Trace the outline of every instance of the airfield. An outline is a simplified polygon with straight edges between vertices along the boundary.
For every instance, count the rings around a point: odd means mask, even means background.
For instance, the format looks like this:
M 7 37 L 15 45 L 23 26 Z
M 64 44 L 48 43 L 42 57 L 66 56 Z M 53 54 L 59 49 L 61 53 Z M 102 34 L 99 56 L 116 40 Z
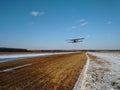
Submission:
M 78 77 L 84 66 L 86 62 L 86 55 L 83 51 L 83 53 L 78 53 L 64 54 L 60 55 L 46 56 L 34 58 L 25 59 L 21 60 L 5 62 L 0 63 L 0 90 L 72 90 L 76 82 Z
M 10 61 L 6 62 L 0 62 L 0 90 L 120 90 L 120 68 L 119 70 L 120 64 L 120 52 L 113 52 L 109 51 L 105 52 L 103 51 L 101 52 L 78 52 L 62 53 L 51 55 L 46 54 L 46 55 L 35 57 L 27 58 L 19 60 Z M 5 54 L 9 56 L 9 53 Z M 11 54 L 14 55 L 14 54 L 15 53 Z

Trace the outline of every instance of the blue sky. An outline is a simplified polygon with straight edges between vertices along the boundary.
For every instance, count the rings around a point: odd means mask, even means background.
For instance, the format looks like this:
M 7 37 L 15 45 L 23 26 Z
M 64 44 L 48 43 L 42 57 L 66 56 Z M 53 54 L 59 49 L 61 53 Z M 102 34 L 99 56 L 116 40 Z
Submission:
M 120 49 L 120 0 L 0 0 L 0 47 L 13 47 L 18 48 L 37 49 Z M 80 38 L 83 37 L 86 39 L 81 43 L 74 44 L 68 43 L 67 43 L 66 39 L 76 38 Z

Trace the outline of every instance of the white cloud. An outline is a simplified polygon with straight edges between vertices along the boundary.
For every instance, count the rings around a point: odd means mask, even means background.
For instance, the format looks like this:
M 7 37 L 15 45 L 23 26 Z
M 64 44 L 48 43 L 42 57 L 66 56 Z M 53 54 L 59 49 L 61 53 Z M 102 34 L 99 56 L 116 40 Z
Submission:
M 33 11 L 30 13 L 32 16 L 44 15 L 45 13 L 45 12 Z
M 72 29 L 76 29 L 77 27 L 76 26 L 72 26 Z
M 39 14 L 39 12 L 37 11 L 33 11 L 32 10 L 31 15 L 36 16 L 40 15 Z
M 84 22 L 80 23 L 80 26 L 85 26 L 89 23 L 87 22 Z
M 86 37 L 87 39 L 91 37 L 91 35 L 87 35 Z
M 112 24 L 112 21 L 108 21 L 107 24 Z

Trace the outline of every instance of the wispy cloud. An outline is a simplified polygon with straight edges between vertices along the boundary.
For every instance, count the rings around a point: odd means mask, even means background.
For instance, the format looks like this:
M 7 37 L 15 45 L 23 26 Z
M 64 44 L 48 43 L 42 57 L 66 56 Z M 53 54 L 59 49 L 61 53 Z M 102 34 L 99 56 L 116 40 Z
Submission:
M 87 35 L 86 37 L 87 39 L 91 37 L 91 35 Z
M 80 23 L 80 26 L 85 26 L 89 23 L 87 22 L 84 22 Z
M 88 23 L 85 19 L 80 19 L 80 26 L 86 26 Z
M 37 11 L 32 11 L 30 14 L 34 16 L 38 16 L 39 14 L 39 12 Z
M 108 21 L 107 24 L 112 24 L 112 21 Z
M 74 29 L 78 28 L 75 26 L 70 27 L 73 29 Z
M 44 15 L 45 13 L 45 12 L 33 11 L 30 13 L 33 17 L 34 16 Z
M 71 31 L 73 29 L 75 29 L 81 27 L 79 26 L 83 27 L 87 25 L 88 25 L 88 24 L 87 20 L 83 19 L 77 19 L 79 20 L 75 20 L 77 21 L 73 23 L 72 26 L 70 26 Z

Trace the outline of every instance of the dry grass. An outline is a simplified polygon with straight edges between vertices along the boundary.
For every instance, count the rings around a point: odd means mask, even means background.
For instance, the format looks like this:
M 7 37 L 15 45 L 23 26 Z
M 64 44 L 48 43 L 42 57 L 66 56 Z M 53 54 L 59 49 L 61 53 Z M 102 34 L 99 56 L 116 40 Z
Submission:
M 0 90 L 72 90 L 77 79 L 80 73 L 83 68 L 83 67 L 86 62 L 86 57 L 85 53 L 79 53 L 75 54 L 63 55 L 50 56 L 34 58 L 16 61 L 7 62 L 3 63 L 0 63 L 0 70 L 17 66 L 31 63 L 32 65 L 30 66 L 15 70 L 14 70 L 10 72 L 0 72 Z

